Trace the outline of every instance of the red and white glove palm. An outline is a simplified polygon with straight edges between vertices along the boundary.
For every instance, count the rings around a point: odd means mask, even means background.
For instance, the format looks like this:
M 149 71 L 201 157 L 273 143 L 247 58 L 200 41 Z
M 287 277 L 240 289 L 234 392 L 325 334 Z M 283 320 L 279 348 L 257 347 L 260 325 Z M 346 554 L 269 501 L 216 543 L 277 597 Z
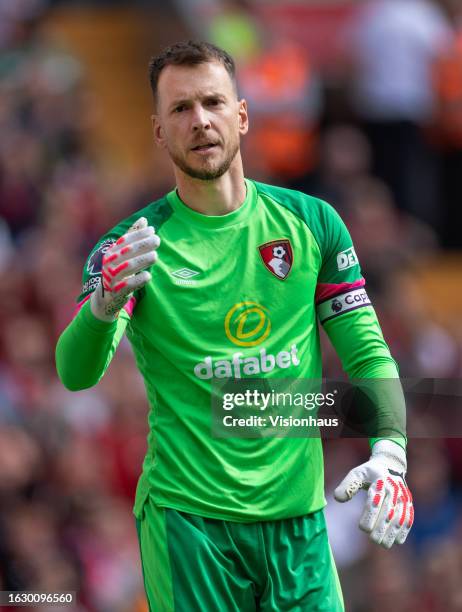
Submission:
M 102 282 L 92 294 L 90 301 L 91 311 L 96 318 L 108 322 L 114 321 L 134 291 L 141 288 L 151 280 L 151 275 L 147 269 L 157 261 L 156 250 L 160 244 L 160 240 L 153 227 L 149 226 L 146 217 L 141 217 L 133 224 L 125 234 L 121 237 L 108 249 L 103 258 L 101 274 Z
M 412 496 L 405 480 L 405 475 L 407 466 L 405 451 L 397 444 L 388 440 L 380 440 L 374 444 L 370 460 L 351 470 L 334 492 L 335 499 L 340 502 L 347 502 L 361 489 L 368 489 L 367 501 L 359 523 L 359 528 L 368 533 L 371 540 L 389 550 L 394 543 L 403 544 L 412 526 L 414 518 L 414 510 Z

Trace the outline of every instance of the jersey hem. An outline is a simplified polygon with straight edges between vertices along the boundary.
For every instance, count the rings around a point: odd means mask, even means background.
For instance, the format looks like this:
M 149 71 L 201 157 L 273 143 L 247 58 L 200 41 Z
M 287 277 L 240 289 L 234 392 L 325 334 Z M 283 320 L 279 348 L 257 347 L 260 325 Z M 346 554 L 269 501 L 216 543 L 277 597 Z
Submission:
M 234 514 L 230 514 L 218 512 L 204 512 L 185 507 L 180 504 L 173 504 L 165 500 L 158 499 L 151 493 L 154 504 L 159 507 L 167 509 L 171 509 L 204 518 L 240 523 L 253 523 L 283 520 L 308 515 L 323 509 L 328 504 L 324 497 L 323 504 L 317 504 L 294 514 L 284 515 L 279 515 L 260 516 L 250 519 L 247 517 L 239 517 Z M 149 495 L 146 498 L 147 501 Z

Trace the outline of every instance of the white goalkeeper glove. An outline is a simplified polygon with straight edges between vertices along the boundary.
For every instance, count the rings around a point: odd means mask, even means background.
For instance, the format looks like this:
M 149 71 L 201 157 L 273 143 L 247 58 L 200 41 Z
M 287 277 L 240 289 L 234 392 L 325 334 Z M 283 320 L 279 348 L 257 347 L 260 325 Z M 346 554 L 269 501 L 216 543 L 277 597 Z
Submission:
M 149 226 L 146 217 L 141 217 L 108 249 L 103 258 L 100 284 L 91 295 L 90 304 L 92 313 L 97 319 L 108 322 L 114 321 L 130 297 L 133 291 L 142 287 L 151 280 L 151 273 L 145 269 L 153 265 L 157 259 L 156 250 L 160 244 L 160 240 L 153 227 Z
M 388 549 L 395 543 L 403 544 L 412 526 L 414 518 L 414 511 L 411 493 L 405 481 L 405 476 L 407 465 L 405 451 L 397 444 L 388 440 L 380 440 L 374 444 L 370 460 L 351 470 L 334 492 L 335 499 L 340 502 L 348 501 L 361 489 L 368 489 L 367 502 L 359 523 L 359 527 L 368 534 L 372 541 Z

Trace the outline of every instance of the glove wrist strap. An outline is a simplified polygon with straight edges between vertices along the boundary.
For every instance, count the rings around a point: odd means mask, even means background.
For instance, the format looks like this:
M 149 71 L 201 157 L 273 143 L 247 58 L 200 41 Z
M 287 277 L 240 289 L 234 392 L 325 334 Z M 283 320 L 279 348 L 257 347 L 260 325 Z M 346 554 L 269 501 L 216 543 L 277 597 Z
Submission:
M 406 471 L 407 467 L 406 455 L 404 451 L 399 444 L 389 440 L 380 440 L 375 443 L 372 449 L 372 457 L 383 456 L 398 462 L 403 470 Z

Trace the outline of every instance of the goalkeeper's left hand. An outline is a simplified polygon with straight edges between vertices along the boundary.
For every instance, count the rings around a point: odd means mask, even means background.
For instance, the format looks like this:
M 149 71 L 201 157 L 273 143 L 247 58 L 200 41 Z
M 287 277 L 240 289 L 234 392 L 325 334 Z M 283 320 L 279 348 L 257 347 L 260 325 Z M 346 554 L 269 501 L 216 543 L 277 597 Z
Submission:
M 394 543 L 403 544 L 412 526 L 414 518 L 414 511 L 411 493 L 405 481 L 405 476 L 407 465 L 405 452 L 397 443 L 387 440 L 380 440 L 374 444 L 370 460 L 351 470 L 334 492 L 335 499 L 340 502 L 348 501 L 361 489 L 368 489 L 367 502 L 359 523 L 359 528 L 370 534 L 370 539 L 388 550 Z

